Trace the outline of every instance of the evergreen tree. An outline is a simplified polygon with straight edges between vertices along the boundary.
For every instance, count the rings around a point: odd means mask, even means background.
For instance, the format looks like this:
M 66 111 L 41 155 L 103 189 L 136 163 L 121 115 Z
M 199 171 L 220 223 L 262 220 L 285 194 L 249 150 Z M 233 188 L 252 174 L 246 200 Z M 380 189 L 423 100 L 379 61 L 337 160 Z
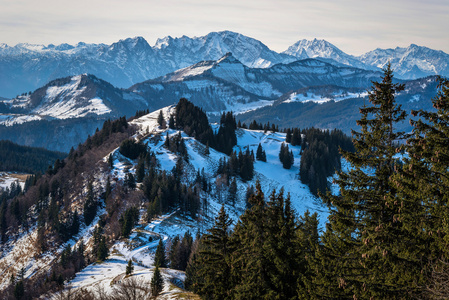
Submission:
M 432 101 L 435 112 L 420 111 L 412 111 L 413 115 L 423 119 L 411 120 L 414 130 L 405 147 L 408 155 L 404 157 L 404 167 L 399 170 L 398 174 L 392 181 L 397 186 L 400 198 L 401 214 L 396 217 L 408 234 L 401 238 L 407 245 L 408 251 L 407 256 L 409 272 L 406 284 L 411 281 L 416 282 L 418 287 L 422 287 L 417 292 L 425 292 L 423 288 L 427 286 L 432 299 L 447 298 L 449 294 L 445 288 L 446 282 L 443 278 L 448 274 L 446 261 L 449 256 L 448 246 L 449 226 L 448 220 L 449 212 L 448 202 L 449 198 L 449 179 L 447 175 L 449 168 L 449 80 L 439 78 L 439 90 L 437 96 Z
M 169 120 L 169 128 L 171 129 L 175 129 L 175 121 L 173 115 L 170 115 Z
M 299 275 L 299 264 L 296 239 L 296 228 L 297 226 L 291 204 L 289 195 L 284 200 L 283 189 L 277 194 L 273 191 L 267 204 L 266 215 L 266 238 L 263 245 L 264 255 L 269 265 L 265 266 L 267 270 L 267 278 L 270 289 L 265 298 L 274 299 L 294 299 L 297 294 L 297 283 Z
M 135 178 L 133 174 L 128 172 L 128 173 L 125 174 L 124 182 L 124 186 L 128 189 L 132 190 L 136 188 L 136 182 Z
M 209 233 L 204 236 L 204 241 L 205 248 L 200 254 L 202 255 L 203 265 L 201 271 L 201 277 L 203 281 L 198 289 L 198 293 L 208 299 L 229 299 L 232 286 L 232 282 L 230 277 L 231 267 L 230 256 L 232 252 L 232 248 L 230 240 L 230 226 L 233 222 L 229 218 L 223 206 L 222 207 L 216 219 L 214 226 L 208 230 Z
M 361 127 L 361 132 L 352 131 L 356 152 L 343 152 L 344 157 L 352 166 L 346 173 L 340 172 L 335 182 L 340 186 L 341 195 L 328 194 L 322 199 L 328 204 L 331 211 L 328 229 L 331 235 L 325 236 L 325 272 L 321 272 L 321 276 L 332 275 L 334 279 L 325 288 L 316 290 L 320 297 L 331 296 L 365 298 L 398 298 L 413 291 L 413 287 L 403 285 L 402 274 L 404 270 L 403 257 L 405 250 L 401 240 L 401 223 L 396 221 L 400 209 L 395 198 L 396 188 L 389 182 L 400 164 L 395 157 L 398 147 L 396 142 L 404 138 L 404 134 L 395 130 L 396 123 L 405 119 L 406 114 L 395 102 L 395 94 L 403 89 L 403 85 L 393 84 L 393 76 L 389 63 L 384 70 L 383 82 L 374 82 L 369 97 L 372 106 L 360 108 L 362 116 L 358 123 Z M 318 275 L 317 282 L 321 281 Z
M 235 178 L 233 178 L 230 184 L 228 192 L 228 200 L 232 205 L 236 205 L 235 204 L 237 197 L 237 184 Z
M 292 135 L 291 129 L 289 128 L 287 128 L 286 133 L 286 143 L 291 143 Z
M 294 128 L 292 133 L 291 140 L 291 145 L 294 146 L 301 145 L 302 140 L 301 138 L 301 134 L 299 128 Z
M 140 183 L 143 181 L 145 174 L 145 160 L 143 156 L 140 156 L 138 163 L 136 167 L 136 182 Z
M 159 269 L 159 267 L 157 264 L 155 267 L 155 270 L 152 277 L 150 285 L 151 289 L 151 295 L 154 297 L 156 297 L 162 292 L 164 285 L 163 279 Z
M 159 113 L 157 121 L 160 127 L 164 129 L 165 129 L 165 122 L 162 110 L 160 110 L 160 113 Z
M 123 237 L 129 237 L 130 233 L 131 233 L 132 229 L 136 224 L 138 222 L 139 212 L 137 207 L 131 207 L 126 210 L 121 216 L 119 220 L 119 224 L 121 225 L 121 233 Z
M 155 260 L 154 264 L 160 267 L 166 267 L 165 251 L 165 247 L 163 242 L 161 238 L 160 240 L 156 250 L 155 256 Z
M 318 215 L 316 212 L 312 214 L 307 210 L 300 218 L 297 230 L 297 237 L 298 251 L 297 256 L 299 265 L 297 271 L 299 275 L 298 284 L 298 299 L 305 299 L 310 298 L 311 294 L 310 291 L 315 289 L 313 279 L 317 271 L 313 269 L 313 265 L 320 265 L 316 256 L 316 251 L 320 246 L 320 242 L 318 230 L 319 221 L 318 220 Z
M 266 154 L 262 147 L 260 143 L 259 143 L 258 147 L 256 151 L 256 159 L 260 161 L 266 162 Z
M 235 285 L 232 296 L 233 299 L 262 299 L 270 294 L 269 267 L 269 263 L 264 253 L 264 244 L 266 240 L 266 226 L 264 221 L 266 210 L 264 195 L 259 182 L 256 182 L 256 193 L 250 197 L 249 202 L 251 206 L 240 218 L 236 226 L 231 240 L 236 244 L 237 248 L 232 254 L 232 262 L 233 270 L 232 274 Z
M 105 189 L 104 199 L 106 202 L 109 198 L 112 192 L 112 188 L 109 176 L 108 176 Z
M 294 162 L 294 158 L 293 153 L 291 150 L 290 151 L 288 145 L 284 145 L 282 142 L 279 154 L 280 161 L 282 162 L 283 166 L 283 168 L 288 169 L 290 169 Z
M 134 268 L 132 260 L 130 260 L 132 259 L 128 260 L 128 263 L 126 269 L 126 275 L 131 275 L 133 272 Z
M 107 247 L 105 237 L 101 235 L 96 255 L 98 261 L 104 261 L 107 257 L 109 255 L 109 251 Z
M 23 280 L 21 280 L 17 282 L 14 287 L 14 292 L 13 292 L 15 299 L 21 299 L 23 298 L 25 294 L 24 289 L 24 285 Z
M 113 155 L 111 153 L 108 157 L 108 163 L 110 168 L 113 168 L 113 161 L 114 163 L 113 159 Z
M 84 204 L 84 220 L 86 225 L 89 225 L 93 220 L 96 214 L 97 208 L 97 202 L 94 198 L 93 186 L 92 182 L 89 182 L 88 187 L 86 198 L 86 200 Z

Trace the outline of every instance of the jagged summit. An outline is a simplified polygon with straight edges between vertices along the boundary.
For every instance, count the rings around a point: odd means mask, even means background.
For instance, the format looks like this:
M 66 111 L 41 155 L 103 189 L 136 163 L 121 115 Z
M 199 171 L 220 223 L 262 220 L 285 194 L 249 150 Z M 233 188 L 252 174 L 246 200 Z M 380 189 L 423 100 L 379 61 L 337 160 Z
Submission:
M 34 90 L 51 80 L 75 74 L 90 73 L 104 79 L 121 88 L 127 88 L 139 82 L 159 77 L 206 60 L 218 60 L 229 52 L 245 66 L 253 68 L 267 68 L 280 63 L 286 64 L 300 59 L 316 58 L 335 65 L 346 65 L 369 70 L 378 70 L 389 60 L 399 61 L 393 67 L 399 77 L 408 79 L 435 74 L 449 76 L 449 61 L 448 54 L 412 44 L 407 49 L 401 48 L 382 50 L 378 49 L 358 57 L 345 53 L 332 44 L 322 39 L 300 40 L 281 53 L 270 50 L 266 45 L 255 39 L 233 31 L 220 31 L 197 37 L 180 36 L 159 38 L 152 47 L 143 37 L 123 39 L 110 45 L 80 43 L 73 45 L 68 44 L 52 45 L 18 44 L 12 47 L 5 44 L 0 44 L 0 69 L 2 74 L 6 74 L 0 81 L 0 90 L 3 96 L 12 97 L 24 91 Z

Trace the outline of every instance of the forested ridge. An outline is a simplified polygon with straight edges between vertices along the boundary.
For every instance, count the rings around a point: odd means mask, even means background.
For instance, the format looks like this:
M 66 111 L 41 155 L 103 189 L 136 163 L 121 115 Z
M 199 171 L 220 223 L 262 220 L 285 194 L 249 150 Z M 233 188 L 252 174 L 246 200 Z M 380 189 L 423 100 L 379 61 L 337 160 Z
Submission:
M 7 140 L 0 140 L 0 171 L 13 171 L 30 173 L 41 172 L 45 172 L 50 164 L 52 166 L 57 159 L 62 160 L 68 155 L 60 152 L 51 151 L 41 148 L 22 146 Z
M 341 151 L 350 166 L 348 170 L 339 171 L 335 180 L 340 189 L 339 194 L 321 193 L 320 197 L 331 211 L 324 231 L 319 231 L 317 215 L 308 213 L 298 218 L 291 209 L 289 196 L 274 190 L 267 200 L 259 185 L 249 200 L 250 207 L 234 225 L 222 207 L 214 226 L 200 238 L 198 247 L 194 250 L 186 272 L 186 286 L 204 299 L 449 299 L 447 280 L 449 276 L 448 255 L 449 144 L 449 80 L 440 78 L 439 95 L 432 100 L 436 112 L 412 111 L 421 119 L 411 122 L 414 127 L 412 134 L 396 131 L 396 124 L 410 117 L 395 102 L 395 96 L 403 89 L 403 85 L 393 83 L 393 72 L 388 64 L 381 82 L 374 82 L 369 95 L 370 104 L 360 108 L 360 132 L 353 131 L 354 151 Z

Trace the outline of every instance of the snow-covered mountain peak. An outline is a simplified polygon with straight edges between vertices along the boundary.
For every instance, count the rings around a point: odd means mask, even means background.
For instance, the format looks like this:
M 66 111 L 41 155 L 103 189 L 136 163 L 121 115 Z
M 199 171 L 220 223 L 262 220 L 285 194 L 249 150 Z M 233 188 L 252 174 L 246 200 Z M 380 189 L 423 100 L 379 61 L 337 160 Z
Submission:
M 353 56 L 345 53 L 334 45 L 326 40 L 320 39 L 316 39 L 310 40 L 304 39 L 300 40 L 291 46 L 285 51 L 283 52 L 284 54 L 296 57 L 300 59 L 311 58 L 321 58 L 332 64 L 336 64 L 332 62 L 335 62 L 338 64 L 342 64 L 352 66 L 358 68 L 372 70 L 376 68 L 366 65 L 358 60 Z
M 283 53 L 297 57 L 303 58 L 311 57 L 311 58 L 315 57 L 334 58 L 335 54 L 341 55 L 343 52 L 335 46 L 327 41 L 314 38 L 316 39 L 310 40 L 304 39 L 300 40 L 291 46 L 285 51 Z
M 109 47 L 112 50 L 124 48 L 130 51 L 135 50 L 137 51 L 142 50 L 150 50 L 151 52 L 152 48 L 151 47 L 143 37 L 135 37 L 133 38 L 128 38 L 120 40 Z
M 380 68 L 382 68 L 389 62 L 390 62 L 395 73 L 399 77 L 405 79 L 410 79 L 429 76 L 437 74 L 445 76 L 449 73 L 449 54 L 436 50 L 414 44 L 412 44 L 406 48 L 402 47 L 397 47 L 393 49 L 377 49 L 366 53 L 356 58 L 366 64 Z

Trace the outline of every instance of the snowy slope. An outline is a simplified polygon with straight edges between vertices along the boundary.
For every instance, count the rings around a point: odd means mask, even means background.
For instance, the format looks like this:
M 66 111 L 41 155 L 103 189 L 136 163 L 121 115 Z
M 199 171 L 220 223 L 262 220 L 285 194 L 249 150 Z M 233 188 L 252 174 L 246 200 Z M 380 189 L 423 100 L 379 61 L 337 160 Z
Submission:
M 267 162 L 255 161 L 255 178 L 249 182 L 243 182 L 237 179 L 239 199 L 234 207 L 226 201 L 226 192 L 220 191 L 213 185 L 213 193 L 204 195 L 209 203 L 210 210 L 208 214 L 203 216 L 200 221 L 181 215 L 175 211 L 155 219 L 148 224 L 142 217 L 139 225 L 134 229 L 129 239 L 119 241 L 112 247 L 111 256 L 103 263 L 89 266 L 77 274 L 74 280 L 68 284 L 74 288 L 83 287 L 95 291 L 100 286 L 107 292 L 112 292 L 114 284 L 123 279 L 127 262 L 130 259 L 134 261 L 136 277 L 149 282 L 153 274 L 154 255 L 159 239 L 167 240 L 177 235 L 182 235 L 188 231 L 192 232 L 203 231 L 211 226 L 220 208 L 223 204 L 235 224 L 239 216 L 245 209 L 243 197 L 247 187 L 255 184 L 256 180 L 260 182 L 267 197 L 274 188 L 278 191 L 282 188 L 291 196 L 293 205 L 298 215 L 302 214 L 307 210 L 319 213 L 322 227 L 328 215 L 327 211 L 309 191 L 307 187 L 298 180 L 300 147 L 289 147 L 293 150 L 295 157 L 295 165 L 289 170 L 283 169 L 278 157 L 280 146 L 285 139 L 285 134 L 279 133 L 265 133 L 261 131 L 252 131 L 240 129 L 238 133 L 238 144 L 234 150 L 239 150 L 249 146 L 254 152 L 260 142 L 267 153 Z M 141 129 L 137 136 L 143 137 L 143 141 L 156 153 L 162 169 L 169 171 L 174 167 L 176 156 L 168 151 L 163 146 L 166 132 L 174 136 L 178 131 L 160 129 L 157 123 L 158 110 L 150 114 L 134 120 L 133 124 L 138 125 Z M 207 176 L 213 184 L 215 180 L 215 172 L 218 160 L 227 156 L 210 148 L 210 155 L 204 155 L 204 146 L 193 139 L 183 134 L 189 154 L 189 162 L 185 170 L 184 182 L 191 182 L 195 179 L 196 170 L 204 168 Z M 179 292 L 177 288 L 168 289 L 170 277 L 184 280 L 183 272 L 167 269 L 162 269 L 165 285 L 162 297 L 170 297 Z M 120 179 L 124 178 L 123 165 L 123 157 L 116 152 L 112 173 Z M 162 108 L 163 116 L 169 116 L 173 111 L 173 107 Z M 145 136 L 153 136 L 160 135 L 161 139 L 153 139 Z M 130 172 L 136 171 L 131 167 Z
M 82 118 L 89 116 L 97 116 L 105 119 L 112 117 L 117 117 L 123 114 L 133 114 L 138 109 L 147 108 L 147 103 L 137 95 L 131 95 L 120 90 L 92 75 L 83 74 L 75 76 L 63 78 L 55 80 L 38 89 L 32 93 L 19 96 L 11 100 L 3 101 L 13 111 L 17 110 L 21 113 L 0 114 L 0 124 L 8 126 L 36 120 L 49 119 L 61 119 L 59 120 Z
M 66 287 L 85 288 L 94 291 L 102 290 L 110 293 L 120 282 L 125 280 L 124 275 L 127 260 L 133 259 L 135 268 L 134 277 L 149 283 L 153 274 L 154 253 L 159 239 L 167 240 L 188 231 L 193 234 L 199 231 L 203 232 L 212 225 L 220 207 L 224 206 L 235 224 L 245 209 L 244 196 L 247 188 L 258 180 L 261 184 L 267 197 L 274 188 L 278 191 L 282 188 L 291 195 L 292 204 L 297 214 L 302 215 L 306 210 L 319 213 L 322 228 L 328 216 L 327 209 L 310 193 L 308 187 L 301 183 L 298 178 L 300 158 L 300 146 L 290 146 L 295 156 L 295 163 L 290 170 L 283 169 L 278 157 L 280 147 L 285 138 L 285 134 L 240 129 L 237 132 L 238 144 L 234 149 L 238 151 L 247 147 L 254 152 L 260 142 L 267 155 L 267 162 L 255 161 L 255 178 L 247 183 L 237 178 L 238 196 L 235 206 L 227 201 L 227 188 L 218 188 L 215 183 L 218 160 L 227 156 L 210 148 L 210 155 L 205 155 L 205 145 L 182 133 L 188 151 L 189 161 L 185 165 L 182 181 L 187 184 L 192 183 L 195 179 L 197 171 L 203 169 L 212 186 L 211 193 L 201 192 L 201 198 L 208 202 L 208 211 L 201 211 L 201 217 L 197 219 L 184 215 L 176 209 L 147 223 L 145 216 L 145 210 L 142 206 L 139 225 L 133 230 L 129 239 L 117 240 L 110 250 L 111 255 L 105 262 L 91 264 L 77 274 L 71 282 L 66 283 Z M 22 268 L 25 268 L 25 277 L 30 277 L 37 273 L 47 272 L 51 263 L 58 260 L 65 244 L 38 256 L 34 244 L 37 234 L 37 227 L 32 227 L 26 232 L 22 232 L 15 242 L 11 241 L 1 250 L 0 261 L 0 289 L 6 287 L 10 276 Z M 175 130 L 160 128 L 157 121 L 160 111 L 158 110 L 132 121 L 139 129 L 133 138 L 142 140 L 156 154 L 161 170 L 171 171 L 178 157 L 163 146 L 167 133 L 171 136 L 179 133 Z M 95 166 L 94 188 L 99 195 L 108 175 L 114 181 L 124 180 L 126 170 L 135 173 L 136 162 L 122 156 L 116 148 L 112 153 L 113 163 L 111 170 L 101 168 L 103 161 L 107 161 L 109 154 Z M 182 282 L 186 276 L 181 272 L 163 268 L 162 272 L 166 286 L 160 299 L 174 299 L 184 292 L 181 288 L 173 286 L 172 281 Z M 83 239 L 87 252 L 92 246 L 92 234 L 101 214 L 106 214 L 106 210 L 103 208 L 98 211 L 95 220 L 88 226 L 82 224 L 79 234 L 67 243 L 74 248 Z M 73 202 L 69 204 L 71 209 L 81 211 L 83 195 L 71 195 Z M 166 120 L 174 111 L 174 106 L 161 109 Z M 216 131 L 218 125 L 212 125 Z

